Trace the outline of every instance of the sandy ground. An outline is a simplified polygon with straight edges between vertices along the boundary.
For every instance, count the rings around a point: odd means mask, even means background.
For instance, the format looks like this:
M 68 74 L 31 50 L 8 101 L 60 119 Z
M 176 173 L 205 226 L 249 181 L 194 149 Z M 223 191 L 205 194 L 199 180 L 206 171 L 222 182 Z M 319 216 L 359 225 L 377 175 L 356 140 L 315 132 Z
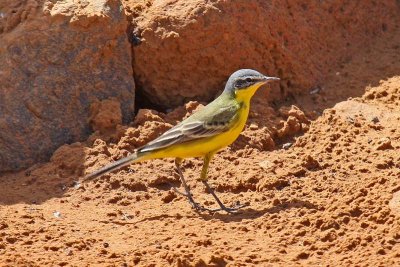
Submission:
M 218 154 L 210 166 L 210 180 L 225 203 L 250 203 L 249 207 L 234 215 L 222 213 L 197 213 L 191 209 L 185 198 L 172 192 L 171 185 L 181 186 L 172 160 L 156 160 L 137 164 L 87 183 L 76 183 L 82 175 L 126 154 L 128 150 L 146 142 L 167 129 L 184 115 L 199 107 L 193 102 L 167 115 L 144 110 L 131 126 L 119 126 L 94 134 L 86 143 L 60 147 L 49 163 L 37 165 L 25 171 L 5 174 L 0 180 L 0 266 L 134 266 L 299 266 L 400 266 L 400 260 L 400 75 L 400 32 L 381 38 L 347 61 L 310 94 L 276 106 L 270 113 L 280 120 L 257 116 L 259 109 L 270 110 L 256 103 L 247 128 L 236 144 Z M 200 159 L 185 160 L 184 172 L 198 201 L 210 207 L 216 204 L 197 181 L 201 165 Z M 259 130 L 259 121 L 267 121 L 276 126 Z M 290 115 L 289 108 L 292 103 L 300 108 Z M 283 150 L 282 145 L 289 142 L 294 144 Z M 285 126 L 290 134 L 282 133 Z M 96 113 L 91 118 L 96 124 Z M 302 118 L 305 113 L 309 119 Z

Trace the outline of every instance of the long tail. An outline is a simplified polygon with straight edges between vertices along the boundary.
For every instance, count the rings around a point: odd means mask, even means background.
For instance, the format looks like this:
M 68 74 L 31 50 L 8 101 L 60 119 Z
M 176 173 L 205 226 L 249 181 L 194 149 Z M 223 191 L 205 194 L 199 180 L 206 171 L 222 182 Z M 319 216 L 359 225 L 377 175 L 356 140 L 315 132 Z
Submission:
M 123 167 L 135 162 L 139 161 L 145 154 L 145 153 L 136 152 L 126 157 L 116 161 L 97 170 L 92 173 L 91 173 L 84 177 L 83 181 L 86 181 L 91 180 L 101 175 L 112 171 Z

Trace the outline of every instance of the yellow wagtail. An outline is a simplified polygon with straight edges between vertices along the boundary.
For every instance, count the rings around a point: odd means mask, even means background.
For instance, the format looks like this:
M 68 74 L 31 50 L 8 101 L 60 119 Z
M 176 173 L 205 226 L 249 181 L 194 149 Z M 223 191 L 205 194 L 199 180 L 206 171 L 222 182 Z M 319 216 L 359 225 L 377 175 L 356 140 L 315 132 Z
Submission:
M 271 81 L 279 80 L 279 78 L 273 77 L 268 77 L 254 70 L 248 69 L 242 69 L 233 73 L 228 80 L 222 94 L 212 102 L 160 136 L 137 150 L 130 155 L 106 166 L 88 175 L 85 180 L 94 178 L 102 174 L 115 170 L 132 163 L 150 159 L 161 158 L 175 158 L 175 162 L 181 181 L 186 193 L 180 193 L 187 197 L 192 207 L 198 211 L 202 210 L 213 211 L 223 210 L 230 213 L 244 206 L 239 204 L 232 207 L 226 207 L 216 195 L 214 191 L 207 182 L 207 172 L 210 160 L 216 152 L 234 142 L 242 131 L 248 118 L 251 98 L 260 86 Z M 189 157 L 204 157 L 204 162 L 203 167 L 201 172 L 200 179 L 210 193 L 214 197 L 220 208 L 216 209 L 205 208 L 194 201 L 193 197 L 181 171 L 180 165 L 183 159 Z

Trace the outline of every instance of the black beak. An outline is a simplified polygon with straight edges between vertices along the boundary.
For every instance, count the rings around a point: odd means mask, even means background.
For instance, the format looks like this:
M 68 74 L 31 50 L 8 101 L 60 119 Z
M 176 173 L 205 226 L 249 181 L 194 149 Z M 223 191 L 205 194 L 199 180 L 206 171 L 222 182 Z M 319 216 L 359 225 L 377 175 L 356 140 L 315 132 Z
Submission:
M 260 77 L 259 82 L 263 84 L 264 84 L 275 81 L 279 81 L 280 79 L 281 78 L 274 77 L 262 76 L 264 77 Z
M 280 79 L 281 78 L 275 77 L 270 77 L 264 76 L 265 83 L 266 82 L 279 81 Z

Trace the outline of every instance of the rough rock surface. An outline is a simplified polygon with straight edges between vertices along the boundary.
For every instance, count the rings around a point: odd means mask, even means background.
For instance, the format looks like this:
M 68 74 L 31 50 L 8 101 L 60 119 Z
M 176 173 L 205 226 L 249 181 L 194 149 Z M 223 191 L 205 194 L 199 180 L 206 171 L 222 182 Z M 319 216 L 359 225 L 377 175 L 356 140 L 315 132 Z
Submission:
M 356 50 L 368 44 L 370 40 L 386 31 L 392 31 L 398 20 L 399 6 L 398 1 L 392 0 L 378 1 L 349 1 L 345 0 L 325 1 L 309 1 L 305 0 L 289 1 L 271 0 L 228 1 L 222 0 L 209 1 L 195 0 L 140 1 L 132 0 L 123 0 L 124 4 L 134 26 L 134 59 L 133 63 L 136 81 L 143 92 L 153 103 L 166 107 L 180 104 L 189 100 L 198 100 L 209 101 L 223 88 L 226 78 L 238 68 L 254 68 L 267 74 L 281 77 L 280 90 L 275 90 L 275 96 L 281 98 L 301 92 L 306 92 L 320 85 L 324 76 L 344 61 L 348 61 Z
M 89 121 L 94 131 L 98 131 L 102 134 L 106 134 L 111 131 L 115 130 L 117 126 L 122 124 L 122 117 L 120 105 L 120 102 L 114 99 L 106 99 L 106 100 L 95 102 L 90 106 L 90 114 Z
M 185 198 L 172 190 L 170 185 L 181 186 L 172 160 L 157 160 L 138 163 L 86 183 L 76 183 L 84 172 L 89 172 L 125 155 L 128 151 L 149 141 L 201 106 L 197 103 L 191 102 L 167 114 L 151 110 L 141 110 L 132 126 L 116 126 L 110 143 L 105 142 L 100 132 L 95 132 L 88 141 L 60 147 L 53 156 L 50 162 L 24 171 L 3 175 L 0 180 L 0 266 L 7 266 L 222 266 L 400 266 L 400 107 L 400 28 L 371 41 L 371 47 L 364 47 L 350 60 L 326 78 L 319 92 L 305 95 L 275 110 L 253 100 L 251 117 L 247 127 L 237 142 L 216 155 L 210 166 L 209 179 L 224 203 L 249 202 L 250 206 L 238 214 L 232 215 L 221 213 L 211 214 L 194 212 Z M 197 159 L 184 160 L 184 173 L 197 200 L 205 205 L 216 206 L 212 198 L 196 180 L 201 170 L 201 161 Z M 303 126 L 294 136 L 278 137 L 279 130 L 294 120 L 309 127 L 305 134 Z M 98 116 L 97 125 L 109 125 L 109 116 Z M 103 105 L 97 110 L 106 113 L 113 105 Z M 262 146 L 268 147 L 272 139 L 275 151 L 265 151 Z M 282 142 L 292 142 L 292 147 L 280 149 Z M 262 117 L 269 112 L 272 117 Z
M 37 161 L 47 160 L 57 147 L 63 144 L 85 139 L 91 131 L 88 119 L 90 103 L 112 97 L 120 101 L 125 123 L 132 119 L 134 110 L 134 86 L 131 63 L 131 50 L 126 35 L 127 22 L 120 1 L 112 0 L 80 1 L 35 1 L 31 0 L 17 1 L 6 1 L 0 2 L 0 171 L 14 170 L 26 167 Z

